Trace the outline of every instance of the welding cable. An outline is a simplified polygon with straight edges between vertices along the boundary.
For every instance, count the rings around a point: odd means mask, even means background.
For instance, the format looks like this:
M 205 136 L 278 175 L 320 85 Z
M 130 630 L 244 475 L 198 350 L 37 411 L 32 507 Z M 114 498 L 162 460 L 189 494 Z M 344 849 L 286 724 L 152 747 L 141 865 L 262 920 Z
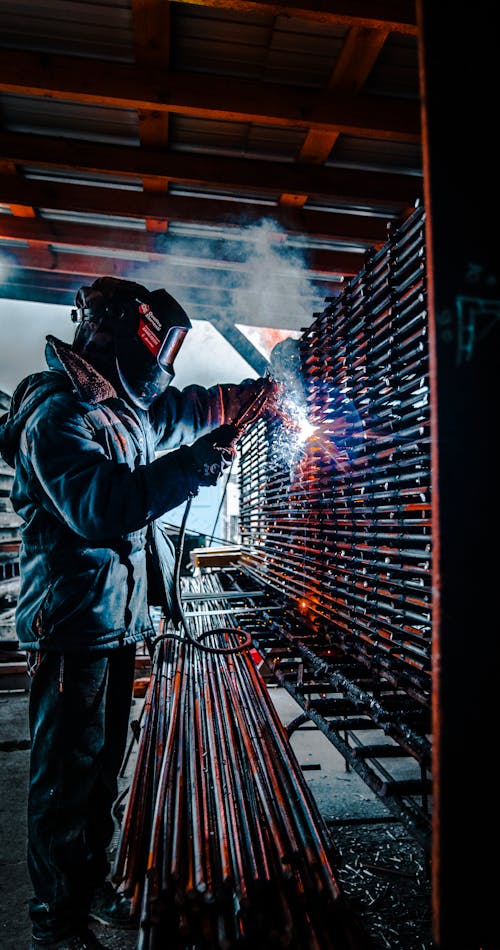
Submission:
M 208 539 L 209 545 L 213 542 L 215 538 L 215 532 L 220 516 L 228 484 L 230 479 L 235 457 L 237 457 L 233 454 L 231 461 L 227 474 L 225 483 L 223 491 L 221 492 L 221 496 L 215 519 L 213 526 L 212 532 Z
M 177 639 L 185 639 L 202 651 L 208 653 L 228 655 L 241 652 L 251 647 L 253 642 L 251 635 L 230 627 L 219 627 L 200 634 L 198 638 L 194 637 L 191 633 L 182 607 L 180 585 L 180 572 L 186 529 L 186 525 L 190 510 L 193 496 L 191 495 L 187 500 L 179 532 L 174 572 L 173 591 L 175 615 L 179 617 L 184 632 L 184 636 L 170 632 L 162 634 L 153 641 L 153 647 L 159 640 L 168 638 Z M 266 393 L 259 391 L 251 402 L 233 423 L 240 433 L 257 410 L 263 408 L 268 397 Z M 212 635 L 231 636 L 243 636 L 244 638 L 240 644 L 226 647 L 209 646 L 201 642 L 204 638 Z M 231 469 L 230 467 L 224 490 L 223 497 L 227 486 Z M 221 505 L 220 504 L 214 528 L 214 532 L 220 513 Z
M 154 647 L 159 640 L 172 639 L 187 640 L 194 646 L 205 652 L 215 654 L 229 654 L 238 653 L 250 648 L 253 642 L 250 634 L 244 633 L 237 628 L 229 627 L 218 627 L 200 634 L 198 638 L 194 637 L 191 633 L 182 607 L 180 585 L 180 572 L 186 529 L 187 520 L 190 512 L 193 496 L 190 496 L 186 503 L 179 532 L 174 570 L 173 588 L 174 608 L 175 615 L 180 616 L 180 624 L 183 630 L 183 634 L 168 632 L 161 634 L 151 642 Z M 225 635 L 245 636 L 241 643 L 233 646 L 223 647 L 210 646 L 201 642 L 206 637 L 215 635 Z
M 192 501 L 190 497 L 186 504 L 179 534 L 176 560 L 174 572 L 174 595 L 178 612 L 186 638 L 194 645 L 205 652 L 219 654 L 230 654 L 242 651 L 252 646 L 252 639 L 250 634 L 245 634 L 245 638 L 240 644 L 227 647 L 208 646 L 200 641 L 205 637 L 211 635 L 238 635 L 237 628 L 219 627 L 201 634 L 198 639 L 192 636 L 181 604 L 180 579 L 180 569 L 184 544 L 186 525 Z

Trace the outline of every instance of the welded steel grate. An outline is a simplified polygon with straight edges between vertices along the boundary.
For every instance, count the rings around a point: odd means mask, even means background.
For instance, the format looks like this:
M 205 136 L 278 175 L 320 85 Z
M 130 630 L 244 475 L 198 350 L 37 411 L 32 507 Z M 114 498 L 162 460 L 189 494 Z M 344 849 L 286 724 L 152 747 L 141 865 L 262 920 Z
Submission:
M 244 564 L 249 573 L 286 596 L 291 615 L 300 615 L 302 625 L 324 637 L 323 644 L 335 642 L 404 678 L 409 677 L 425 703 L 430 691 L 431 639 L 431 563 L 430 418 L 424 224 L 424 212 L 420 207 L 394 232 L 381 250 L 367 254 L 365 266 L 339 297 L 331 300 L 302 335 L 299 345 L 308 420 L 316 429 L 302 445 L 296 423 L 281 419 L 270 423 L 259 422 L 242 440 L 240 472 L 240 507 Z

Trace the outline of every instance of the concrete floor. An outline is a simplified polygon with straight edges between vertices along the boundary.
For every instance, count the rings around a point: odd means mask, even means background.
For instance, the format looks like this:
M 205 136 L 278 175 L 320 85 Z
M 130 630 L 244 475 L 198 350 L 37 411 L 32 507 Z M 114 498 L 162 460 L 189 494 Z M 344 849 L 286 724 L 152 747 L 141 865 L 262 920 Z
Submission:
M 430 935 L 430 895 L 424 860 L 419 848 L 399 823 L 393 822 L 385 809 L 355 772 L 346 770 L 344 760 L 324 735 L 309 726 L 293 732 L 290 740 L 321 813 L 329 825 L 338 863 L 338 878 L 353 909 L 373 941 L 374 950 L 425 950 L 432 946 Z M 30 939 L 28 908 L 30 885 L 25 864 L 26 832 L 25 818 L 29 756 L 27 718 L 28 694 L 23 690 L 0 694 L 0 916 L 0 950 L 28 950 Z M 96 925 L 94 930 L 110 950 L 133 950 L 136 946 L 136 935 L 113 930 Z M 287 725 L 301 711 L 291 696 L 281 688 L 270 685 L 271 694 L 281 719 Z M 133 752 L 123 782 L 127 784 L 135 762 Z M 132 712 L 133 720 L 138 717 L 142 700 L 136 698 Z

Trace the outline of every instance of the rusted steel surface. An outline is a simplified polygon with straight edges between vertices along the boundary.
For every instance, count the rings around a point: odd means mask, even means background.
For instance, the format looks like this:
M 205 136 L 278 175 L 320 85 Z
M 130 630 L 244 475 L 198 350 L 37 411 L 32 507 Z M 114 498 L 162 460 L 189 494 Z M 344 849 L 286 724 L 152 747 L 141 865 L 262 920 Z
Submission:
M 356 771 L 387 809 L 426 850 L 430 844 L 430 807 L 429 780 L 431 761 L 431 721 L 429 703 L 422 700 L 420 686 L 411 669 L 387 667 L 384 656 L 376 664 L 370 650 L 353 651 L 352 644 L 336 643 L 326 629 L 314 631 L 305 624 L 299 610 L 293 611 L 293 602 L 271 588 L 257 588 L 253 577 L 239 567 L 200 575 L 197 579 L 199 593 L 192 596 L 197 598 L 198 622 L 207 627 L 218 614 L 214 604 L 218 597 L 221 618 L 233 615 L 233 622 L 250 634 L 256 650 L 254 655 L 265 680 L 279 684 L 291 694 L 304 712 L 287 727 L 290 735 L 308 720 L 321 730 L 344 757 L 347 767 Z
M 369 943 L 346 904 L 333 869 L 334 856 L 331 840 L 262 678 L 249 652 L 220 655 L 204 652 L 183 638 L 168 638 L 158 643 L 140 734 L 136 768 L 127 801 L 113 875 L 131 896 L 141 915 L 138 948 L 173 947 L 227 948 L 236 947 L 309 947 L 344 950 L 367 947 Z M 203 605 L 189 625 L 197 637 L 207 626 Z M 224 637 L 224 646 L 240 644 L 237 628 Z M 217 589 L 222 610 L 231 603 Z M 206 642 L 216 647 L 218 637 L 212 634 Z

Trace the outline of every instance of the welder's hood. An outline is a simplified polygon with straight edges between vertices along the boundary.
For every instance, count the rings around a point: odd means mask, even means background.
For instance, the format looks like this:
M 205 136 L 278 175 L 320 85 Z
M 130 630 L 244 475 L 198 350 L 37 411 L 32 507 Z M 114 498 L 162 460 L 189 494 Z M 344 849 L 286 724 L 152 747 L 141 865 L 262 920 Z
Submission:
M 89 339 L 88 328 L 93 328 L 94 338 L 107 332 L 112 335 L 118 373 L 121 384 L 132 401 L 141 408 L 148 409 L 156 398 L 164 392 L 175 375 L 173 366 L 174 360 L 191 325 L 189 318 L 179 303 L 164 289 L 150 291 L 138 283 L 106 277 L 97 279 L 90 287 L 81 287 L 76 296 L 76 309 L 72 311 L 73 319 L 81 325 L 80 334 Z M 77 330 L 74 347 L 80 337 Z

